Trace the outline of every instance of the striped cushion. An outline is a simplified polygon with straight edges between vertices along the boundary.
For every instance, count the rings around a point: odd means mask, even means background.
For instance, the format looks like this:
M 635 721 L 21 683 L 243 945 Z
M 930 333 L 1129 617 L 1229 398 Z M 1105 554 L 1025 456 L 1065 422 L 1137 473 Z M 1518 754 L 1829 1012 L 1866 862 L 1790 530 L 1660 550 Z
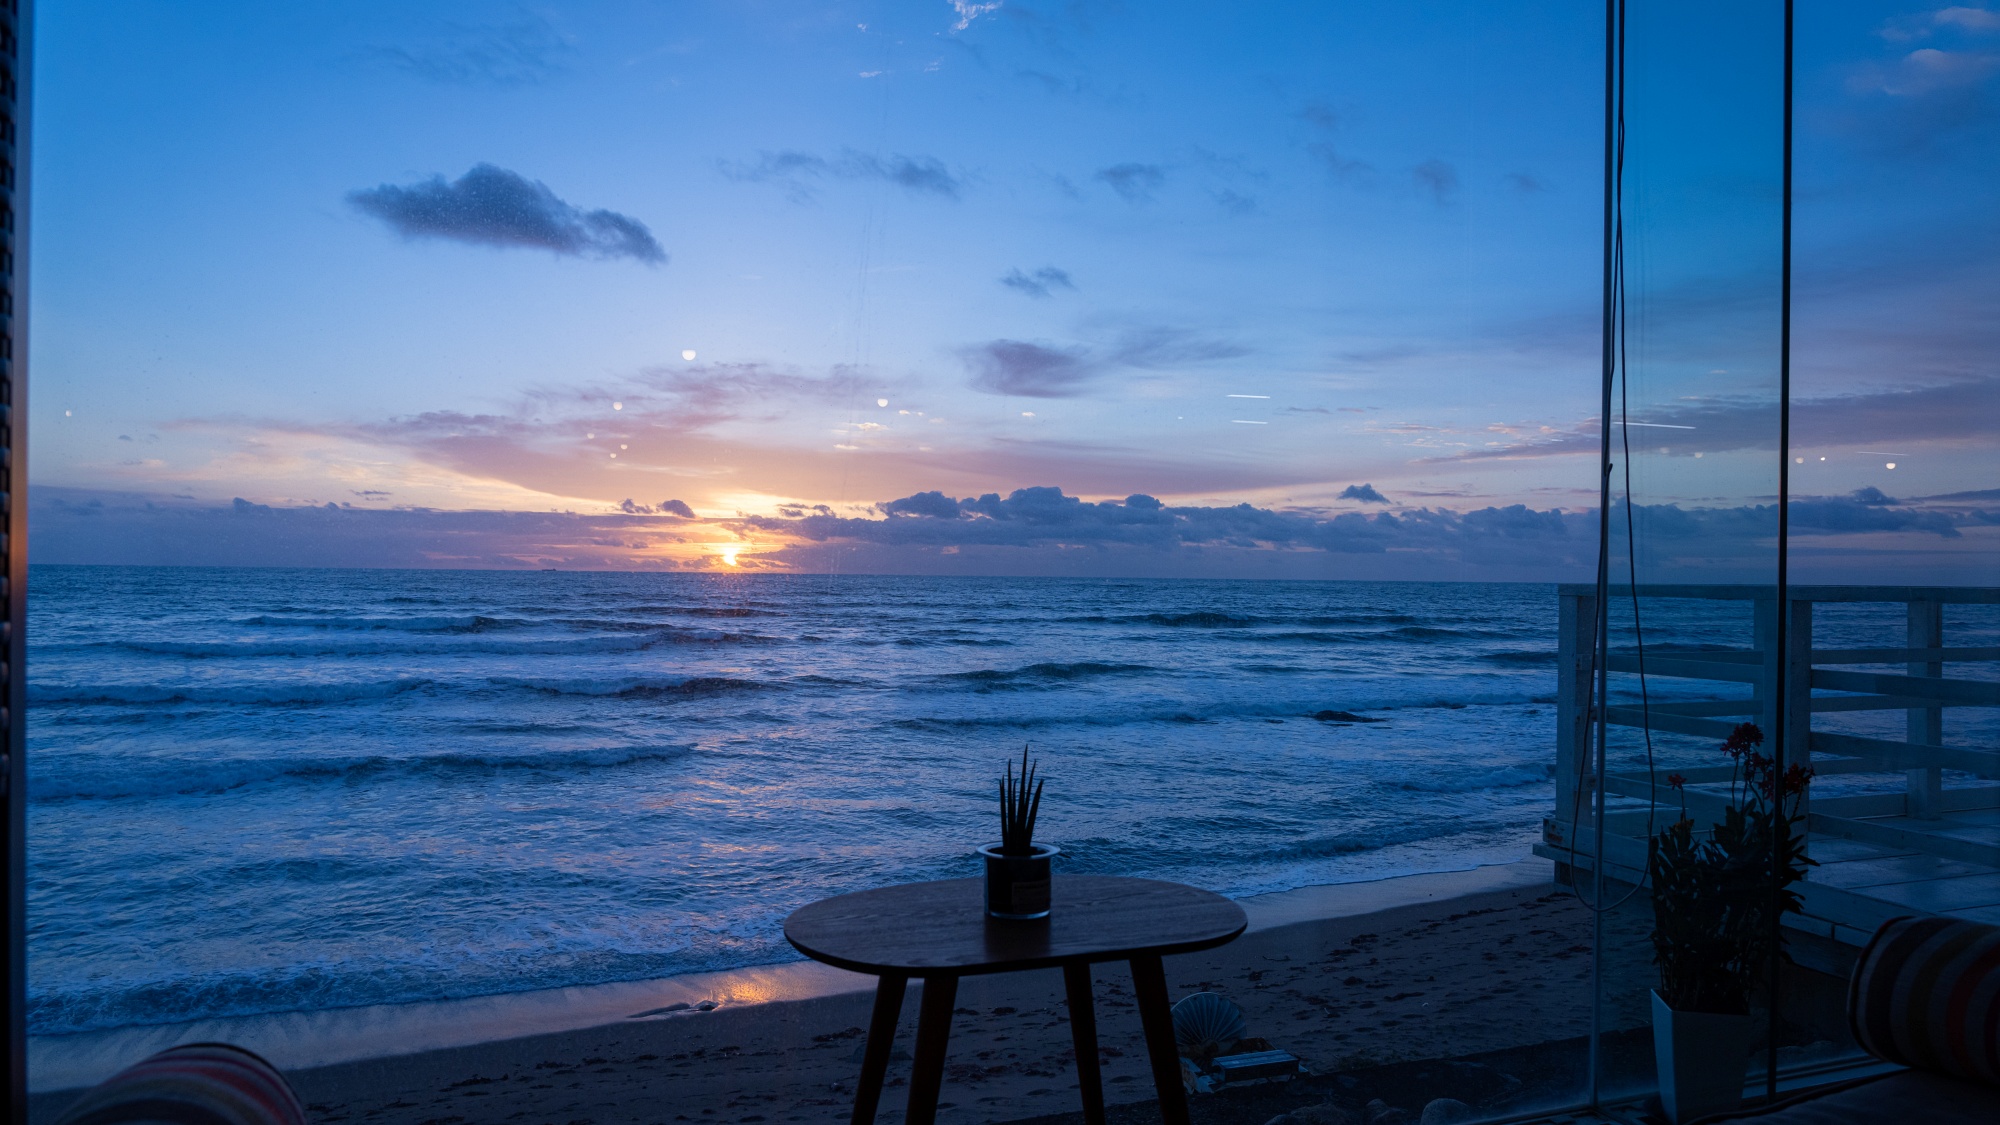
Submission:
M 169 1048 L 117 1074 L 84 1093 L 59 1119 L 57 1125 L 139 1125 L 146 1122 L 167 1125 L 304 1125 L 305 1114 L 293 1091 L 275 1068 L 252 1052 L 224 1044 L 200 1043 Z
M 1889 1061 L 2000 1086 L 2000 926 L 1942 917 L 1906 917 L 1885 922 L 1862 953 L 1850 985 L 1847 1011 L 1856 1041 L 1871 1054 Z

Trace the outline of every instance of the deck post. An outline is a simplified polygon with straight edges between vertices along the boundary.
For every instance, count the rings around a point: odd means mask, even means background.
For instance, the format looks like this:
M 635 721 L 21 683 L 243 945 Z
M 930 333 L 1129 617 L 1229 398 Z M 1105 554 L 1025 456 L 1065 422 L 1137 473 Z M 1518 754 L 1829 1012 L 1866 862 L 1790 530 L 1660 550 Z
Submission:
M 1760 673 L 1754 689 L 1757 706 L 1756 724 L 1767 733 L 1777 730 L 1779 709 L 1784 703 L 1776 698 L 1779 647 L 1777 630 L 1778 602 L 1773 598 L 1760 596 L 1751 601 L 1753 646 L 1758 658 Z
M 1590 748 L 1593 719 L 1589 705 L 1593 690 L 1592 666 L 1597 632 L 1597 599 L 1594 594 L 1560 594 L 1557 711 L 1558 721 L 1555 820 L 1568 836 L 1561 844 L 1573 848 L 1590 787 Z M 1557 882 L 1566 883 L 1570 875 L 1567 864 L 1558 864 Z
M 1936 820 L 1942 815 L 1942 781 L 1940 767 L 1907 770 L 1907 815 L 1915 819 Z M 1936 600 L 1920 599 L 1907 602 L 1907 647 L 1915 649 L 1943 648 L 1943 603 Z M 1908 708 L 1906 722 L 1907 742 L 1932 746 L 1943 745 L 1942 706 Z M 1939 661 L 1912 661 L 1907 666 L 1908 675 L 1935 678 L 1943 676 L 1943 663 Z
M 1811 683 L 1814 635 L 1812 601 L 1792 598 L 1788 618 L 1785 718 L 1785 741 L 1782 759 L 1787 768 L 1796 765 L 1809 768 L 1811 764 Z M 1809 814 L 1810 787 L 1800 800 L 1800 814 Z

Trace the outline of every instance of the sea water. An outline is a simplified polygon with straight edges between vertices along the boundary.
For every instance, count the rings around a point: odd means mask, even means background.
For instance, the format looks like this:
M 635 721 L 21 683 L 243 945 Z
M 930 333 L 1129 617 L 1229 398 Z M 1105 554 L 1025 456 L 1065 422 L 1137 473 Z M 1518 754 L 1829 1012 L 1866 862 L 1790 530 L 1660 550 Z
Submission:
M 49 567 L 34 570 L 30 619 L 30 1021 L 43 1034 L 205 1017 L 424 1000 L 663 976 L 794 959 L 779 929 L 787 912 L 825 895 L 896 881 L 976 875 L 971 849 L 997 837 L 996 778 L 1027 745 L 1047 780 L 1037 836 L 1064 848 L 1059 870 L 1182 879 L 1234 895 L 1511 860 L 1526 854 L 1552 801 L 1557 593 L 1549 585 Z

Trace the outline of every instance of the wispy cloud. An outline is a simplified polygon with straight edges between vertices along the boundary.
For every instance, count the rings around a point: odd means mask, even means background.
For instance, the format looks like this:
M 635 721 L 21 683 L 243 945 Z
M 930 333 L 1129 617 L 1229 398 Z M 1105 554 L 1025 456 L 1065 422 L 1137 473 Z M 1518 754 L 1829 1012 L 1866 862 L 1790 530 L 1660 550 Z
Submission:
M 2000 69 L 2000 52 L 1980 50 L 1948 50 L 1926 47 L 1910 51 L 1891 63 L 1873 65 L 1857 71 L 1849 85 L 1860 92 L 1881 93 L 1900 98 L 1919 98 L 1977 87 Z
M 1067 271 L 1049 265 L 1028 273 L 1015 267 L 998 280 L 1001 284 L 1034 298 L 1049 298 L 1056 289 L 1075 290 L 1076 286 Z
M 1374 168 L 1367 162 L 1345 156 L 1329 142 L 1313 142 L 1307 146 L 1308 153 L 1337 178 L 1343 180 L 1353 180 L 1365 178 Z
M 1433 158 L 1416 165 L 1412 170 L 1412 176 L 1419 187 L 1430 192 L 1436 202 L 1440 204 L 1448 203 L 1456 194 L 1459 187 L 1459 178 L 1456 168 L 1449 162 Z
M 1122 163 L 1100 169 L 1094 175 L 1095 179 L 1105 184 L 1128 203 L 1152 202 L 1155 192 L 1166 183 L 1166 171 L 1158 165 L 1138 163 Z
M 1175 328 L 1151 327 L 1129 330 L 1108 344 L 1096 348 L 1052 346 L 1008 339 L 995 340 L 965 349 L 961 353 L 972 373 L 971 387 L 988 393 L 1043 398 L 1067 398 L 1083 394 L 1096 379 L 1119 369 L 1160 369 L 1241 357 L 1250 353 L 1243 345 Z
M 1991 442 L 2000 437 L 2000 422 L 1989 407 L 2000 390 L 2000 377 L 1982 377 L 1926 386 L 1801 399 L 1791 405 L 1793 448 L 1844 448 L 1902 442 Z M 1710 399 L 1633 409 L 1633 442 L 1686 454 L 1777 448 L 1777 414 L 1774 402 Z M 1463 452 L 1434 460 L 1505 459 L 1599 453 L 1600 441 L 1596 419 L 1572 427 L 1552 430 L 1494 447 Z
M 1939 26 L 1949 26 L 1976 33 L 2000 33 L 2000 12 L 1985 8 L 1960 6 L 1942 8 L 1934 14 L 1933 19 Z
M 1890 152 L 1911 153 L 1926 150 L 1946 135 L 1974 126 L 1990 126 L 2000 115 L 2000 98 L 1993 87 L 2000 72 L 2000 50 L 1993 41 L 2000 33 L 2000 13 L 1985 7 L 1949 6 L 1889 20 L 1878 34 L 1892 46 L 1893 55 L 1851 66 L 1846 83 L 1856 102 L 1837 117 L 1863 142 Z
M 1347 156 L 1333 144 L 1332 137 L 1342 123 L 1341 115 L 1327 102 L 1314 100 L 1306 102 L 1294 116 L 1307 124 L 1318 139 L 1308 141 L 1305 146 L 1307 154 L 1341 181 L 1354 181 L 1364 179 L 1373 169 L 1369 163 Z
M 1240 216 L 1254 213 L 1258 210 L 1257 199 L 1230 189 L 1222 189 L 1211 192 L 1211 198 L 1224 210 L 1231 214 Z
M 450 183 L 440 176 L 408 186 L 385 184 L 348 193 L 349 204 L 384 222 L 406 238 L 430 237 L 483 245 L 543 249 L 559 255 L 603 258 L 628 257 L 653 266 L 667 262 L 667 256 L 644 222 L 604 208 L 586 211 L 557 197 L 546 185 L 484 162 Z
M 1087 384 L 1104 370 L 1102 366 L 1090 361 L 1082 351 L 1054 348 L 1022 341 L 999 339 L 965 350 L 965 359 L 972 372 L 971 385 L 976 389 L 994 394 L 1044 398 L 1072 397 L 1083 392 Z
M 763 417 L 806 403 L 844 405 L 874 398 L 886 386 L 879 377 L 857 368 L 839 365 L 823 373 L 811 374 L 760 363 L 720 363 L 691 366 L 673 365 L 646 368 L 637 378 L 634 390 L 619 392 L 604 389 L 591 392 L 599 401 L 617 392 L 634 416 L 657 410 L 671 418 L 685 419 L 689 425 L 706 425 L 747 415 Z
M 784 187 L 793 199 L 803 202 L 814 198 L 820 184 L 829 179 L 854 180 L 874 179 L 889 182 L 916 194 L 956 200 L 961 197 L 965 182 L 934 157 L 896 154 L 882 156 L 849 149 L 830 159 L 813 153 L 793 150 L 760 153 L 755 160 L 747 162 L 721 162 L 719 168 L 726 177 L 740 182 L 771 183 Z
M 1887 21 L 1877 31 L 1884 40 L 1900 43 L 1929 38 L 1940 30 L 1965 32 L 1974 35 L 2000 33 L 2000 12 L 1984 7 L 1953 5 L 1916 14 L 1898 16 Z
M 1004 0 L 947 0 L 957 18 L 950 28 L 954 33 L 964 31 L 980 18 L 995 12 L 1004 7 Z
M 374 60 L 431 81 L 456 84 L 515 86 L 543 82 L 572 68 L 577 52 L 571 40 L 543 17 L 524 11 L 516 21 L 489 25 L 447 25 L 440 35 L 418 44 L 374 47 L 366 53 Z
M 1170 327 L 1147 327 L 1130 330 L 1119 336 L 1109 352 L 1110 361 L 1118 365 L 1147 368 L 1156 368 L 1237 358 L 1251 354 L 1247 346 L 1231 341 L 1203 336 L 1190 330 Z
M 1334 108 L 1324 101 L 1313 100 L 1305 103 L 1298 111 L 1296 116 L 1314 128 L 1324 132 L 1330 132 L 1340 125 L 1340 116 Z

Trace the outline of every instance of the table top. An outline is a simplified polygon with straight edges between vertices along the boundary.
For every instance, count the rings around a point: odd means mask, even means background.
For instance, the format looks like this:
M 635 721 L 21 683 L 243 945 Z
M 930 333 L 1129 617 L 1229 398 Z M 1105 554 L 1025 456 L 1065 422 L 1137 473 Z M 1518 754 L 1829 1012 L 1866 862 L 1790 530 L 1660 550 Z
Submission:
M 1052 906 L 1049 918 L 1031 921 L 990 919 L 985 913 L 983 879 L 971 878 L 899 885 L 841 895 L 800 908 L 785 921 L 785 936 L 795 948 L 815 960 L 871 974 L 968 975 L 1199 951 L 1225 944 L 1245 931 L 1247 919 L 1241 907 L 1222 896 L 1177 883 L 1111 876 L 1055 875 L 1052 882 Z

